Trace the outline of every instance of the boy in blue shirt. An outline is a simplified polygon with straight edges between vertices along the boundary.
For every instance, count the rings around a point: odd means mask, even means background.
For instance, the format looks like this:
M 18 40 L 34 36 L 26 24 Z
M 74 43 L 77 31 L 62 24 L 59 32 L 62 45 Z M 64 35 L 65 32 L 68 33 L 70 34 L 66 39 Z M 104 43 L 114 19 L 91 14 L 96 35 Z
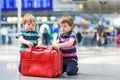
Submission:
M 36 19 L 32 14 L 28 13 L 26 13 L 23 18 L 22 21 L 22 23 L 24 30 L 20 31 L 18 35 L 16 37 L 20 42 L 21 44 L 20 53 L 27 48 L 33 48 L 35 46 L 39 46 L 43 43 L 42 42 L 37 31 L 34 30 L 36 23 Z M 20 64 L 19 67 L 19 72 L 21 72 L 20 68 Z
M 26 49 L 27 48 L 31 48 L 35 46 L 39 46 L 43 43 L 42 42 L 39 36 L 37 31 L 34 30 L 36 23 L 36 19 L 32 14 L 28 13 L 26 13 L 23 18 L 22 21 L 22 23 L 24 30 L 20 31 L 18 35 L 15 37 L 20 41 L 21 45 L 20 52 Z

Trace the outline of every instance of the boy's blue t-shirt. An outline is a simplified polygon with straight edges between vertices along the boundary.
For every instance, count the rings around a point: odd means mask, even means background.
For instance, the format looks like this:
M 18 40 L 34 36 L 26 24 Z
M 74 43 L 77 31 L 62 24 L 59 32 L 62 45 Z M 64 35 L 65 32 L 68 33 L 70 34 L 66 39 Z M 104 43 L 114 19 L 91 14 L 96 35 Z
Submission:
M 35 47 L 38 43 L 38 38 L 40 38 L 40 37 L 37 31 L 28 31 L 22 30 L 24 31 L 20 31 L 16 37 L 16 38 L 20 38 L 18 37 L 23 36 L 24 39 L 29 41 L 33 43 Z M 20 52 L 26 49 L 27 48 L 29 47 L 25 44 L 21 44 Z

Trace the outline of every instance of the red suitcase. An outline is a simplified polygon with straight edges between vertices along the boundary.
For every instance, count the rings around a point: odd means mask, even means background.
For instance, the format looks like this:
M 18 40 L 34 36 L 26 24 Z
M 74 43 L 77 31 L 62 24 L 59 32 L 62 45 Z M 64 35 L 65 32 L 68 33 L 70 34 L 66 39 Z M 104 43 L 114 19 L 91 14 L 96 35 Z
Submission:
M 35 49 L 34 47 L 32 51 L 30 48 L 29 48 L 25 50 L 21 53 L 20 66 L 20 71 L 22 75 L 29 76 L 35 76 L 46 77 L 50 78 L 60 76 L 62 73 L 62 54 L 60 50 L 56 50 L 51 47 L 36 47 Z

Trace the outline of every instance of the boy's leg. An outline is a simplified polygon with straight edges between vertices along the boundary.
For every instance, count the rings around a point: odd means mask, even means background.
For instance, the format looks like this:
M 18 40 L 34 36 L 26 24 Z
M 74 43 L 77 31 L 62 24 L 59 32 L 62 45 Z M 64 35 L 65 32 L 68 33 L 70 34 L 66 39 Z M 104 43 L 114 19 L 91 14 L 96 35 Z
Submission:
M 62 73 L 66 72 L 66 65 L 63 65 L 63 69 Z
M 66 69 L 66 74 L 69 75 L 76 75 L 78 71 L 77 62 L 72 60 L 70 60 L 67 62 Z
M 19 64 L 18 66 L 18 70 L 21 74 L 21 64 Z
M 18 65 L 18 70 L 21 74 L 21 60 L 19 60 Z M 22 53 L 20 50 L 20 55 L 21 57 L 21 53 Z

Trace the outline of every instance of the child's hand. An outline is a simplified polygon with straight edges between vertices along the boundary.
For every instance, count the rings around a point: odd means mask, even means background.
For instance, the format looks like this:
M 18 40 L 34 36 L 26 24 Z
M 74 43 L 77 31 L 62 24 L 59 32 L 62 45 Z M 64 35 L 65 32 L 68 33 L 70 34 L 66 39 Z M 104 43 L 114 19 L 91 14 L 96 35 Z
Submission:
M 37 44 L 36 47 L 42 46 L 43 45 Z
M 27 44 L 29 48 L 32 48 L 34 46 L 32 42 L 28 42 Z
M 59 49 L 60 48 L 59 44 L 54 44 L 51 46 L 55 49 Z
M 34 47 L 39 47 L 41 45 L 37 45 Z

